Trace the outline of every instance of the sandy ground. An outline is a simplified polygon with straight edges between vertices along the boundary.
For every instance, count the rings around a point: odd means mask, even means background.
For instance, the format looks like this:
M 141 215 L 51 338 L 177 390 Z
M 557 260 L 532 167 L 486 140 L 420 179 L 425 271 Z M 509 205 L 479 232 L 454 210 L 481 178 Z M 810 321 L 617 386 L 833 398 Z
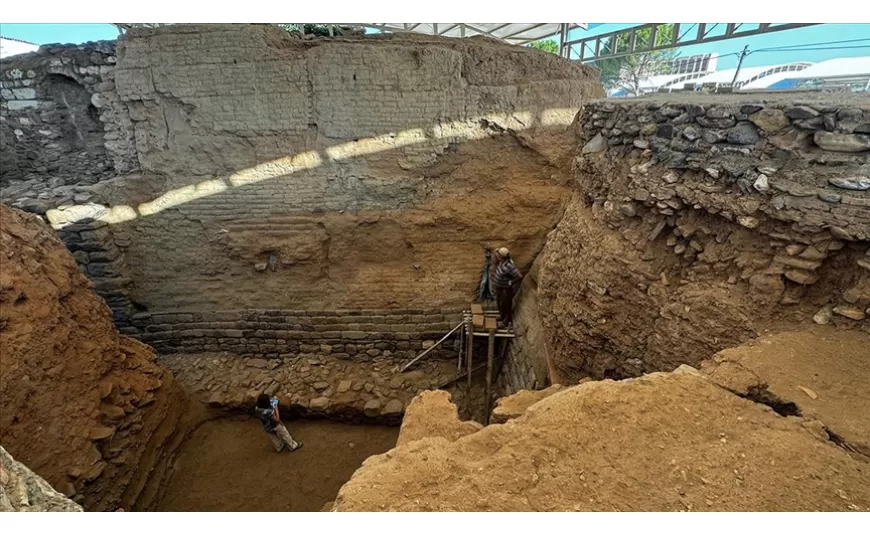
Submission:
M 870 464 L 832 443 L 812 422 L 778 415 L 766 406 L 740 397 L 693 373 L 658 373 L 631 380 L 591 382 L 568 388 L 532 405 L 523 416 L 503 424 L 492 425 L 453 441 L 437 436 L 415 440 L 369 460 L 342 488 L 335 502 L 335 511 L 855 511 L 870 510 Z
M 198 428 L 183 447 L 165 495 L 156 511 L 226 511 L 315 512 L 334 499 L 340 488 L 368 456 L 385 452 L 395 445 L 398 435 L 398 427 L 352 425 L 321 421 L 294 421 L 286 424 L 294 438 L 303 442 L 303 448 L 293 453 L 276 453 L 257 420 L 240 418 L 209 421 Z
M 797 413 L 806 418 L 820 420 L 829 433 L 834 433 L 848 448 L 870 458 L 870 390 L 870 336 L 860 332 L 838 332 L 831 328 L 816 326 L 811 331 L 787 332 L 771 336 L 765 336 L 739 347 L 722 351 L 702 368 L 713 381 L 734 392 L 752 398 L 764 398 L 789 413 Z

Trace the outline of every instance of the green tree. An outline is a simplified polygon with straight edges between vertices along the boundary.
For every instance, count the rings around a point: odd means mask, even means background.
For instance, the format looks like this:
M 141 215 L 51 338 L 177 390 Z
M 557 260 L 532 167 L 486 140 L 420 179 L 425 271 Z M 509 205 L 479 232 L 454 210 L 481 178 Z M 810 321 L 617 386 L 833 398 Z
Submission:
M 670 72 L 677 54 L 675 50 L 658 50 L 660 51 L 644 52 L 613 58 L 602 59 L 591 63 L 601 71 L 601 81 L 607 91 L 623 88 L 632 96 L 640 96 L 640 87 L 643 81 L 654 75 L 666 74 Z M 630 32 L 619 34 L 604 45 L 605 50 L 609 51 L 614 45 L 616 54 L 630 49 Z M 656 27 L 655 38 L 655 46 L 661 46 L 673 40 L 674 24 L 663 24 Z M 651 41 L 652 28 L 646 28 L 636 32 L 635 36 L 638 48 L 648 46 Z
M 318 36 L 330 36 L 330 25 L 308 24 L 279 24 L 282 28 L 289 32 L 295 32 L 307 34 L 312 34 Z M 332 25 L 333 33 L 337 34 L 337 26 Z
M 532 48 L 559 55 L 559 44 L 552 40 L 542 40 L 533 42 L 526 46 Z

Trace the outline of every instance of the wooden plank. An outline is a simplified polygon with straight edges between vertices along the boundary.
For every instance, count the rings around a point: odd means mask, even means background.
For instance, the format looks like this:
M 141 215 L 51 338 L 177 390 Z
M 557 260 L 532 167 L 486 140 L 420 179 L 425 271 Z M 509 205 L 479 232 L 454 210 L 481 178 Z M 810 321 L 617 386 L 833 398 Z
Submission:
M 485 424 L 490 424 L 491 404 L 491 390 L 493 371 L 495 336 L 495 330 L 490 330 L 488 341 L 487 354 L 487 365 L 485 391 Z
M 497 322 L 496 318 L 489 317 L 485 317 L 485 328 L 486 330 L 495 331 L 497 328 Z
M 471 307 L 471 311 L 473 315 L 482 315 L 484 311 L 482 305 L 478 304 L 472 304 Z
M 485 319 L 483 315 L 474 315 L 472 318 L 472 324 L 477 328 L 484 328 L 485 324 Z
M 463 357 L 465 352 L 465 348 L 464 343 L 466 339 L 465 333 L 463 332 L 460 337 L 460 348 L 458 352 L 457 366 L 456 372 L 458 376 L 462 371 Z M 464 319 L 463 322 L 467 330 L 467 319 Z

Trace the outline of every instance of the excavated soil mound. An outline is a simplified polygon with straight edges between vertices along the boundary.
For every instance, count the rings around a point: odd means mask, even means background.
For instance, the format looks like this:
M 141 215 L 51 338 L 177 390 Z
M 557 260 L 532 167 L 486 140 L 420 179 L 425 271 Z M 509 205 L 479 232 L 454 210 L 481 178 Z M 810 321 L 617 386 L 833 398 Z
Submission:
M 397 443 L 401 445 L 412 442 L 425 437 L 439 436 L 452 441 L 482 429 L 482 425 L 475 421 L 464 421 L 460 420 L 457 406 L 451 402 L 451 394 L 442 390 L 426 391 L 415 397 L 406 409 Z
M 369 459 L 339 493 L 334 511 L 727 511 L 870 510 L 870 463 L 857 459 L 800 419 L 782 417 L 766 406 L 742 398 L 693 373 L 659 373 L 619 382 L 607 380 L 571 387 L 531 406 L 525 415 L 501 425 L 494 425 L 452 442 L 439 437 L 420 439 Z
M 130 509 L 140 496 L 148 496 L 160 479 L 165 448 L 176 435 L 182 396 L 171 375 L 154 363 L 151 348 L 116 332 L 107 304 L 92 292 L 92 285 L 79 271 L 73 258 L 49 227 L 36 218 L 0 204 L 0 354 L 0 443 L 18 460 L 47 480 L 52 486 L 91 510 Z
M 395 427 L 352 425 L 323 421 L 294 421 L 286 424 L 294 439 L 304 443 L 302 450 L 276 453 L 257 420 L 221 419 L 205 423 L 192 433 L 178 458 L 164 498 L 157 507 L 158 511 L 185 511 L 216 512 L 220 511 L 315 512 L 334 499 L 339 489 L 370 455 L 383 453 L 395 445 L 398 431 Z

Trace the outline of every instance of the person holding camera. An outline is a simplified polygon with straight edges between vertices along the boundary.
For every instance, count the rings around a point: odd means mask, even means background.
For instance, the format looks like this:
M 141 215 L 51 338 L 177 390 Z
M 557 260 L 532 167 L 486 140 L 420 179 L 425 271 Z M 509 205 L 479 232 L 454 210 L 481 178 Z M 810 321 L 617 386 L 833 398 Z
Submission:
M 261 394 L 257 400 L 255 408 L 255 413 L 262 423 L 264 430 L 270 438 L 276 451 L 280 453 L 286 448 L 291 452 L 300 449 L 303 444 L 294 440 L 285 426 L 280 420 L 279 403 L 278 398 L 273 398 L 266 394 Z

